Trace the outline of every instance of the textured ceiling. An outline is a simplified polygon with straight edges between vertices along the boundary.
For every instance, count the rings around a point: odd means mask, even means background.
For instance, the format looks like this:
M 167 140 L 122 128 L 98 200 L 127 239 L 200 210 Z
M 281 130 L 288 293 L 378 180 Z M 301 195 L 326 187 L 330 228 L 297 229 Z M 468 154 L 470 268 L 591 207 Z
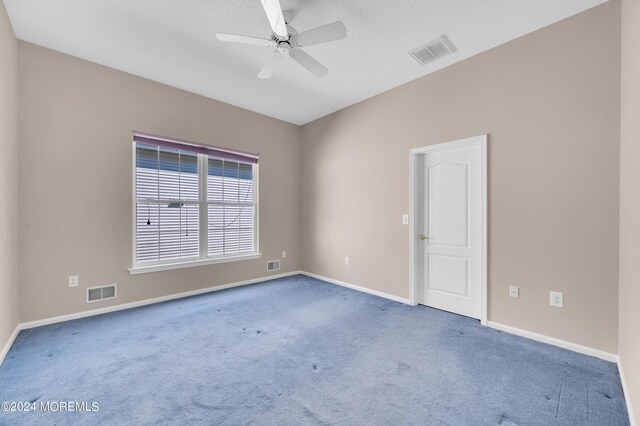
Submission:
M 259 0 L 4 0 L 17 38 L 296 124 L 303 124 L 597 5 L 606 0 L 311 0 L 280 0 L 283 8 L 293 13 L 291 24 L 299 32 L 338 20 L 345 22 L 348 32 L 345 40 L 303 49 L 331 70 L 325 78 L 319 80 L 290 60 L 284 61 L 272 79 L 263 81 L 255 76 L 272 51 L 265 47 L 222 43 L 214 35 L 223 32 L 269 38 L 271 30 Z M 435 38 L 446 33 L 459 50 L 454 54 L 422 68 L 406 51 Z

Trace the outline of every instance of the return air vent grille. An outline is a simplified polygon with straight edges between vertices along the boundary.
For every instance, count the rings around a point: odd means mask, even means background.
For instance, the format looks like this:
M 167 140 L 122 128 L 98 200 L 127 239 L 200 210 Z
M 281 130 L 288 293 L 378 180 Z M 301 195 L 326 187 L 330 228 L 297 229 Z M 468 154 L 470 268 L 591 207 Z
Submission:
M 112 299 L 116 298 L 116 285 L 116 284 L 99 287 L 87 288 L 86 293 L 87 297 L 86 302 L 89 303 L 95 302 L 103 300 Z
M 267 269 L 268 271 L 272 271 L 279 270 L 280 268 L 280 261 L 278 260 L 273 260 L 275 261 L 271 261 L 267 262 Z
M 442 35 L 442 36 L 408 52 L 410 55 L 423 66 L 456 52 L 457 48 L 453 44 L 446 35 Z

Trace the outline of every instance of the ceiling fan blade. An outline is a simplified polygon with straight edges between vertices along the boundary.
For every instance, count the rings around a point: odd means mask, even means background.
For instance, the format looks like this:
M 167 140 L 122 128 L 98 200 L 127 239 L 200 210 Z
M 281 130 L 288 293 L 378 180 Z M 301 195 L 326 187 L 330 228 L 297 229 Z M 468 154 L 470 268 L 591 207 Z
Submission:
M 257 76 L 262 79 L 267 79 L 272 77 L 277 67 L 282 60 L 284 56 L 282 53 L 276 50 L 272 54 L 267 61 Z
M 300 49 L 293 49 L 290 54 L 291 58 L 299 64 L 317 77 L 320 78 L 324 77 L 328 73 L 328 69 L 306 53 Z
M 294 40 L 298 46 L 305 47 L 346 38 L 347 31 L 346 26 L 340 21 L 338 21 L 333 23 L 302 32 L 294 36 Z
M 283 15 L 281 6 L 279 0 L 261 0 L 264 9 L 273 31 L 277 36 L 284 38 L 288 38 L 288 33 Z
M 245 44 L 265 46 L 273 47 L 276 45 L 274 41 L 269 39 L 265 39 L 247 36 L 230 34 L 222 33 L 217 33 L 216 38 L 221 41 Z

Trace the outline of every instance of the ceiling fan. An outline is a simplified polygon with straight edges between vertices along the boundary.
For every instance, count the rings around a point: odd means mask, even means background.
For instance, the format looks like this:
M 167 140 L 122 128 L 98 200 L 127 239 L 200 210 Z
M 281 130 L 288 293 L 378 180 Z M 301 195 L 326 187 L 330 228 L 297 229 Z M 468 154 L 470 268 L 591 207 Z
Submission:
M 284 17 L 279 0 L 260 0 L 272 28 L 272 34 L 270 39 L 266 39 L 248 36 L 220 33 L 216 34 L 217 39 L 222 41 L 271 47 L 275 49 L 257 76 L 263 80 L 272 77 L 277 67 L 287 55 L 304 68 L 319 78 L 324 77 L 328 72 L 327 68 L 303 51 L 300 47 L 305 47 L 346 38 L 346 28 L 343 23 L 339 21 L 299 33 L 287 23 Z

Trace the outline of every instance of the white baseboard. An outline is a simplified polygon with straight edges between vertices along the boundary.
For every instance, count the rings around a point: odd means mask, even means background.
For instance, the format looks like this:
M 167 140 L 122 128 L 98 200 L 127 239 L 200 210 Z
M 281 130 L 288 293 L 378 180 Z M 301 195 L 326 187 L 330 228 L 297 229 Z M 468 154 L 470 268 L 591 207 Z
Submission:
M 19 324 L 18 324 L 0 352 L 0 364 L 1 366 L 4 361 L 4 360 L 15 340 L 18 334 L 21 329 Z
M 626 404 L 628 414 L 630 423 L 630 426 L 636 426 L 637 424 L 635 420 L 633 408 L 631 399 L 631 395 L 629 394 L 627 382 L 625 378 L 624 370 L 622 364 L 621 360 L 619 359 L 617 364 L 622 386 Z
M 388 299 L 398 302 L 411 305 L 410 300 L 382 292 L 355 285 L 319 275 L 303 271 L 299 272 L 303 275 L 320 280 L 362 292 L 377 296 Z
M 232 283 L 185 292 L 127 303 L 65 315 L 48 318 L 18 324 L 19 330 L 26 329 L 82 318 L 148 305 L 191 296 L 217 291 L 230 288 L 248 285 L 280 278 L 301 274 L 300 270 L 286 273 L 258 278 Z
M 618 361 L 618 355 L 593 348 L 585 346 L 540 334 L 520 329 L 514 327 L 491 321 L 488 321 L 486 326 L 512 334 L 527 338 L 559 347 L 583 354 L 596 357 L 607 361 L 617 363 Z

